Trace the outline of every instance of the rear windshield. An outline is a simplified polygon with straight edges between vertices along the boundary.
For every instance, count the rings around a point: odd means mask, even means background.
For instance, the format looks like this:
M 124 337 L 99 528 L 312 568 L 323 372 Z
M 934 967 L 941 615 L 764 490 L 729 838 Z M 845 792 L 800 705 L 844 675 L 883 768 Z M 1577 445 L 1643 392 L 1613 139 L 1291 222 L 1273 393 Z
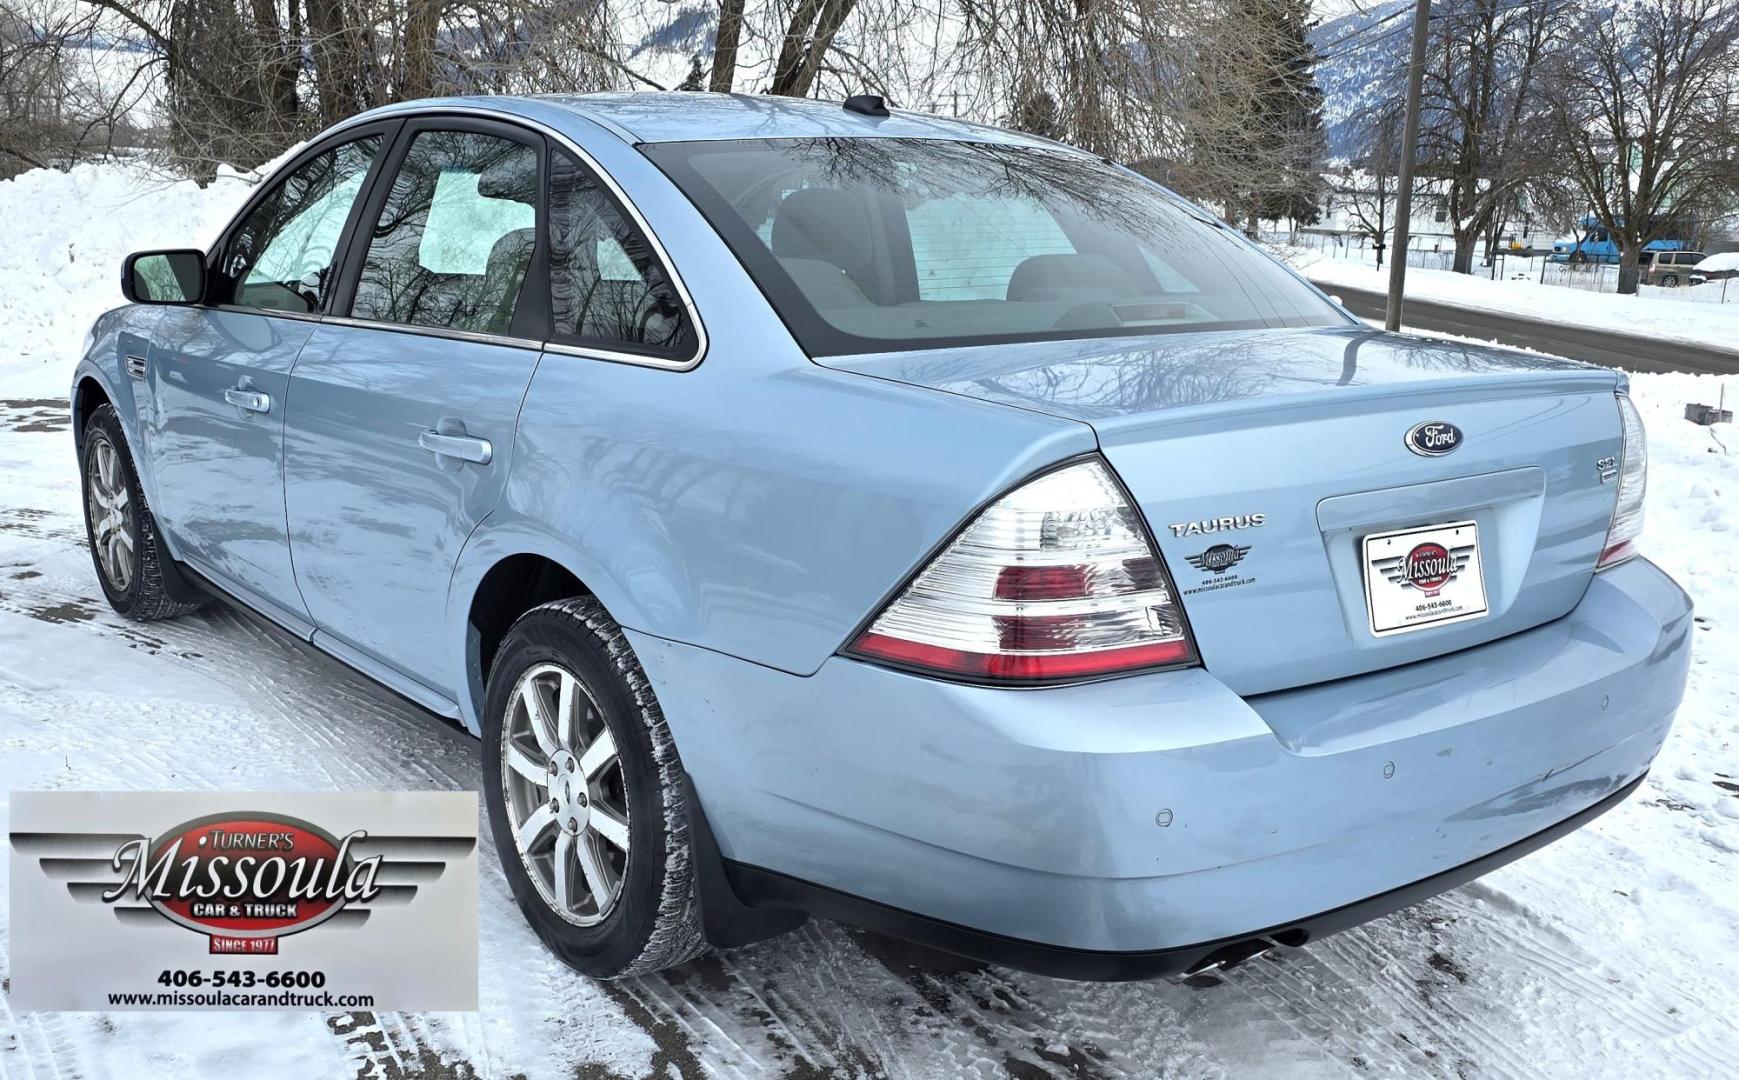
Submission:
M 1033 148 L 931 140 L 814 138 L 650 144 L 641 149 L 683 189 L 731 246 L 808 353 L 826 355 L 1063 338 L 1247 328 L 1343 325 L 1347 317 L 1272 260 L 1160 188 L 1085 155 Z

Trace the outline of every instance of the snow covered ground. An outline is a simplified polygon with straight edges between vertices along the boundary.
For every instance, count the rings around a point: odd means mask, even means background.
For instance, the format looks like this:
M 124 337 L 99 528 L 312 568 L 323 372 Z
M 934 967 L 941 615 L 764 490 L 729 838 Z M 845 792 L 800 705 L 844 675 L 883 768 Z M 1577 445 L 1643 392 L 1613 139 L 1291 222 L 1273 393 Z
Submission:
M 1732 349 L 1739 348 L 1739 302 L 1720 303 L 1720 285 L 1698 287 L 1695 298 L 1667 298 L 1694 290 L 1645 287 L 1647 295 L 1627 296 L 1587 291 L 1529 280 L 1493 280 L 1479 276 L 1409 267 L 1406 277 L 1406 296 L 1575 326 Z M 1324 251 L 1296 248 L 1283 251 L 1289 262 L 1329 293 L 1341 286 L 1382 293 L 1388 288 L 1389 267 L 1376 268 L 1369 255 L 1358 259 L 1339 257 Z
M 601 985 L 554 963 L 522 923 L 491 850 L 482 852 L 482 1010 L 475 1014 L 15 1014 L 0 997 L 0 1077 L 670 1077 L 787 1075 L 796 1077 L 1119 1076 L 1693 1077 L 1731 1074 L 1739 1048 L 1739 461 L 1680 417 L 1685 400 L 1714 401 L 1720 385 L 1712 376 L 1642 375 L 1634 384 L 1654 445 L 1645 551 L 1697 595 L 1700 630 L 1687 704 L 1650 780 L 1623 806 L 1567 839 L 1469 886 L 1374 924 L 1251 964 L 1211 990 L 1161 983 L 1105 986 L 1061 982 L 958 961 L 827 924 L 659 977 Z M 115 300 L 115 268 L 128 248 L 207 241 L 243 192 L 235 181 L 206 192 L 107 169 L 1 183 L 0 354 L 0 789 L 477 789 L 477 749 L 472 739 L 278 634 L 222 608 L 166 623 L 131 625 L 105 607 L 85 547 L 65 404 L 66 380 L 88 318 Z M 0 973 L 12 928 L 0 921 Z

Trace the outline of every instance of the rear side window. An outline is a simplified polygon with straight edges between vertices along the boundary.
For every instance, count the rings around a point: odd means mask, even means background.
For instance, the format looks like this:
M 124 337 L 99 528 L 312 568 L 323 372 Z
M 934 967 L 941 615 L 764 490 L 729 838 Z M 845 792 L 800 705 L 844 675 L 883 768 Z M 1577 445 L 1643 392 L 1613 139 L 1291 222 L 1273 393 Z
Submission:
M 538 154 L 532 146 L 510 139 L 469 131 L 424 131 L 415 135 L 371 233 L 352 308 L 353 318 L 492 334 L 508 334 L 535 248 Z
M 556 339 L 569 343 L 681 359 L 693 351 L 693 330 L 666 270 L 656 257 L 646 237 L 588 170 L 559 148 L 551 151 L 549 207 L 551 308 Z
M 369 136 L 338 146 L 300 165 L 253 209 L 232 234 L 224 253 L 218 302 L 253 308 L 308 314 L 317 313 L 331 281 L 334 257 L 344 226 L 382 141 L 379 136 Z

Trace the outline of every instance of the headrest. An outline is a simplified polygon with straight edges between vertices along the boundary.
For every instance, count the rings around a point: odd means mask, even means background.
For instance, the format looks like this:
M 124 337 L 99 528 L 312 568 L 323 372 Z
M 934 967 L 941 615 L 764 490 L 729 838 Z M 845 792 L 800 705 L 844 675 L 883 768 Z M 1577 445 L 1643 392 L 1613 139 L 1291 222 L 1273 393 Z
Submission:
M 523 228 L 506 232 L 493 244 L 488 260 L 491 269 L 509 261 L 518 262 L 528 260 L 535 244 L 535 228 Z
M 816 259 L 843 269 L 867 294 L 875 291 L 873 227 L 865 207 L 858 198 L 842 190 L 826 188 L 807 188 L 792 192 L 781 201 L 775 213 L 771 234 L 771 251 L 780 259 Z
M 1037 255 L 1026 258 L 1016 267 L 1008 283 L 1006 297 L 1008 301 L 1087 300 L 1110 299 L 1134 295 L 1136 290 L 1128 273 L 1105 255 L 1065 253 Z
M 494 160 L 485 164 L 478 178 L 477 187 L 479 195 L 485 198 L 506 200 L 528 204 L 535 204 L 537 188 L 537 157 L 532 150 L 515 145 L 512 149 L 502 153 Z

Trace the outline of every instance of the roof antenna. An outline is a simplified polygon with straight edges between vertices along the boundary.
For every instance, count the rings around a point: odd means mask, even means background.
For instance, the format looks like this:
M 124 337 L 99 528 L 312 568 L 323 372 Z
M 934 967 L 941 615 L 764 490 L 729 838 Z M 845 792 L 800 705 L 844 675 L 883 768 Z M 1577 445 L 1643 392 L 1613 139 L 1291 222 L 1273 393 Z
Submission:
M 845 101 L 843 106 L 845 110 L 873 117 L 886 117 L 890 115 L 882 97 L 878 95 L 863 94 L 849 96 Z

